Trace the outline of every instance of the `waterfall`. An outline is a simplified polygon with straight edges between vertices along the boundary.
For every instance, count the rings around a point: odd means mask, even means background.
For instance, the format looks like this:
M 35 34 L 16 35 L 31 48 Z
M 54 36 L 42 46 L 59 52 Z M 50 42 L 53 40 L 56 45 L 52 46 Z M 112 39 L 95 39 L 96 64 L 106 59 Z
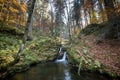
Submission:
M 59 48 L 59 53 L 62 52 L 62 47 Z
M 62 62 L 66 60 L 66 52 L 64 52 L 62 59 L 58 59 L 54 62 Z

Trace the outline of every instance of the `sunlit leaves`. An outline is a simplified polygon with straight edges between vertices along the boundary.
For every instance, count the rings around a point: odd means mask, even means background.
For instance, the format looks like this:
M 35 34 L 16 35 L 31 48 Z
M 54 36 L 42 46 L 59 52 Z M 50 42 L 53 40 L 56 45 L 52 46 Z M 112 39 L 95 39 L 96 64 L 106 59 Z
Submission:
M 5 0 L 0 0 L 1 3 L 5 2 L 3 1 Z
M 20 38 L 17 37 L 19 36 L 15 36 L 6 34 L 1 34 L 0 32 L 0 62 L 1 60 L 0 65 L 0 69 L 1 67 L 1 66 L 5 66 L 13 61 L 14 61 L 14 55 L 18 52 L 19 46 L 19 45 L 21 42 Z
M 21 3 L 21 7 L 20 7 L 22 11 L 22 12 L 26 12 L 27 10 L 26 5 L 22 4 Z
M 12 7 L 9 7 L 10 12 L 14 13 L 18 13 L 20 12 L 16 9 Z
M 17 16 L 23 16 L 25 18 L 24 16 L 27 16 L 25 15 L 27 10 L 25 0 L 0 0 L 0 17 L 1 15 L 0 20 L 2 24 L 17 24 L 19 23 L 21 26 L 23 21 L 24 23 L 25 21 L 25 19 L 21 19 L 21 18 Z M 21 22 L 18 22 L 19 21 Z M 25 26 L 25 23 L 24 24 Z

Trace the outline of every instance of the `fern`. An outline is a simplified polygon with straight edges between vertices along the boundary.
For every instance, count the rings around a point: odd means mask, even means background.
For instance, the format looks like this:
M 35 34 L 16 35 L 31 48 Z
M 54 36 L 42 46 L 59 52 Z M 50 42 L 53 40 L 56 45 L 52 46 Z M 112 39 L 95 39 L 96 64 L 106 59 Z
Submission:
M 84 59 L 84 56 L 81 56 L 80 59 L 80 61 L 78 69 L 78 75 L 80 75 L 80 71 L 82 67 L 82 63 Z

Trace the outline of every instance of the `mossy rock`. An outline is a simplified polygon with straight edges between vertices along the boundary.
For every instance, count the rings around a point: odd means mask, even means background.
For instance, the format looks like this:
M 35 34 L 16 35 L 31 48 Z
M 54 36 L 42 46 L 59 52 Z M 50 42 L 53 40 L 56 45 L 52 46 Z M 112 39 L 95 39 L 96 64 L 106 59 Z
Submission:
M 91 35 L 90 34 L 95 32 L 96 31 L 100 29 L 100 25 L 98 24 L 91 24 L 87 26 L 85 26 L 87 27 L 83 29 L 80 33 L 87 35 Z
M 103 34 L 105 34 L 105 38 L 108 39 L 119 39 L 120 29 L 120 21 L 119 23 L 120 20 L 116 18 L 117 20 L 112 21 L 110 22 L 111 21 L 100 23 L 102 24 L 91 24 L 87 26 L 83 29 L 81 30 L 80 35 L 82 34 L 87 35 L 94 34 L 96 36 Z M 79 35 L 79 37 L 80 37 L 80 36 Z

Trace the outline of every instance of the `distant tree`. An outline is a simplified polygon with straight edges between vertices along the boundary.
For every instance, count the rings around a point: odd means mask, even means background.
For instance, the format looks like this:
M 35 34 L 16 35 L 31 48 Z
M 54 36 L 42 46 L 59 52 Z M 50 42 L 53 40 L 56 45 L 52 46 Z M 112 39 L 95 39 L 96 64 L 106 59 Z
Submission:
M 113 0 L 104 0 L 106 12 L 107 12 L 107 16 L 109 21 L 114 20 L 112 19 L 116 16 L 114 6 Z
M 28 4 L 29 2 L 28 9 L 29 12 L 28 13 L 27 25 L 26 26 L 24 38 L 24 43 L 28 40 L 32 40 L 33 39 L 32 28 L 32 22 L 34 10 L 35 5 L 36 1 L 37 0 L 29 0 Z
M 74 9 L 73 18 L 75 19 L 77 27 L 79 24 L 80 14 L 80 10 L 81 6 L 80 8 L 81 4 L 81 0 L 74 0 Z
M 55 14 L 55 30 L 54 28 L 56 36 L 59 36 L 61 32 L 62 29 L 61 24 L 64 23 L 63 20 L 64 12 L 65 4 L 63 0 L 54 0 Z

